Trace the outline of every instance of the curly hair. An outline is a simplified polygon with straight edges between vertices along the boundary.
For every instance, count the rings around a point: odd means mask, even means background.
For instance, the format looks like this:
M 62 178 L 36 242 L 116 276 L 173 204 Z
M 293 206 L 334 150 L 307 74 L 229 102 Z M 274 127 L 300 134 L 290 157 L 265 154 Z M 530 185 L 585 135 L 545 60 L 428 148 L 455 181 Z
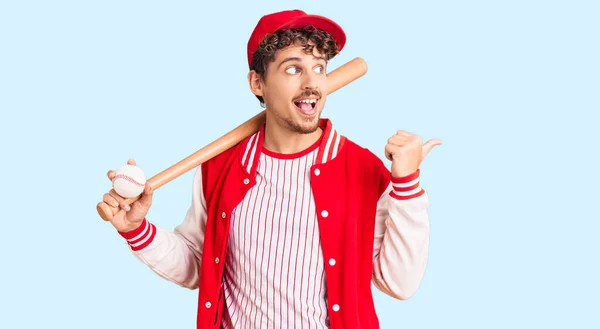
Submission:
M 291 45 L 295 45 L 302 46 L 307 54 L 312 54 L 315 46 L 319 52 L 323 54 L 326 60 L 334 58 L 339 52 L 339 46 L 332 36 L 328 33 L 309 25 L 301 28 L 287 29 L 279 30 L 266 36 L 259 45 L 253 56 L 249 70 L 255 70 L 260 76 L 264 78 L 267 72 L 267 67 L 270 62 L 274 61 L 276 52 Z M 264 105 L 264 99 L 260 96 L 256 96 L 260 103 Z

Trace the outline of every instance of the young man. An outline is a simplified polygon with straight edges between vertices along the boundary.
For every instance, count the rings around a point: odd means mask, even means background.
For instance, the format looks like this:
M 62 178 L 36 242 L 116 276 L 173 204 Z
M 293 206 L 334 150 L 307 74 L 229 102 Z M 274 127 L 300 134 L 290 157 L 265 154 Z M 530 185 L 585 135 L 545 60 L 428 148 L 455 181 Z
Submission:
M 142 197 L 129 207 L 112 191 L 104 196 L 104 202 L 122 210 L 110 221 L 128 243 L 134 255 L 160 276 L 184 287 L 199 290 L 197 328 L 379 328 L 371 292 L 371 282 L 380 290 L 397 299 L 407 299 L 417 290 L 427 265 L 429 236 L 428 197 L 419 184 L 419 166 L 425 155 L 441 141 L 435 140 L 423 144 L 419 137 L 403 131 L 393 134 L 385 148 L 385 154 L 392 162 L 390 172 L 372 152 L 357 145 L 335 130 L 330 120 L 320 117 L 326 100 L 327 64 L 345 45 L 345 34 L 339 25 L 329 19 L 296 11 L 285 11 L 262 16 L 248 42 L 249 87 L 267 110 L 266 124 L 252 136 L 200 166 L 194 175 L 191 205 L 182 223 L 172 232 L 165 231 L 145 217 L 152 202 L 152 192 L 148 186 Z M 109 180 L 115 176 L 112 169 L 108 174 Z

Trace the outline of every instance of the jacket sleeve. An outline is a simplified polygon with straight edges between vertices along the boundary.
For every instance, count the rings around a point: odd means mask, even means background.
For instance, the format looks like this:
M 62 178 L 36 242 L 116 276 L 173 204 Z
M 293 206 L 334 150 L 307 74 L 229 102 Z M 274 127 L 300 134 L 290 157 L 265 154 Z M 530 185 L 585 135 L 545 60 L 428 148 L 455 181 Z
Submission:
M 375 227 L 372 282 L 381 291 L 397 299 L 408 299 L 417 291 L 425 271 L 428 259 L 430 226 L 427 210 L 429 206 L 428 194 L 420 187 L 419 181 L 420 169 L 407 177 L 392 177 L 386 189 L 378 200 Z
M 145 219 L 137 229 L 129 232 L 119 232 L 126 240 L 133 254 L 153 271 L 162 277 L 183 287 L 194 289 L 198 287 L 199 279 L 199 269 L 201 265 L 202 253 L 207 215 L 206 204 L 202 188 L 202 171 L 199 166 L 193 178 L 193 187 L 191 204 L 182 223 L 175 228 L 172 233 Z

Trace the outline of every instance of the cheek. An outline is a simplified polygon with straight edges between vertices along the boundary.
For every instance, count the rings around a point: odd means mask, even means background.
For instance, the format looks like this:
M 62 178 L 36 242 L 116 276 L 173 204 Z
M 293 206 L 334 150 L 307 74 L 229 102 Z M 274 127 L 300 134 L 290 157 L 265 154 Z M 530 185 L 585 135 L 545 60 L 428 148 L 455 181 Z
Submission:
M 317 81 L 319 89 L 323 92 L 327 90 L 328 86 L 328 80 L 326 75 L 320 75 L 318 81 Z
M 291 80 L 284 80 L 273 86 L 273 96 L 277 98 L 280 102 L 288 102 L 298 95 L 300 90 L 298 84 Z

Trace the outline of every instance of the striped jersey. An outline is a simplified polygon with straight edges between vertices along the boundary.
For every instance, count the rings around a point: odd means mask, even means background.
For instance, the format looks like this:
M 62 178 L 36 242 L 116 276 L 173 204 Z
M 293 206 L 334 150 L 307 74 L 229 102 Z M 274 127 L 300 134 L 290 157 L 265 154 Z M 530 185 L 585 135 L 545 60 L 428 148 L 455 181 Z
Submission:
M 228 329 L 251 328 L 328 328 L 324 264 L 317 218 L 310 183 L 310 169 L 318 155 L 320 140 L 306 150 L 295 154 L 279 154 L 263 149 L 259 156 L 256 184 L 232 213 L 228 247 L 223 281 L 226 306 L 221 327 Z

